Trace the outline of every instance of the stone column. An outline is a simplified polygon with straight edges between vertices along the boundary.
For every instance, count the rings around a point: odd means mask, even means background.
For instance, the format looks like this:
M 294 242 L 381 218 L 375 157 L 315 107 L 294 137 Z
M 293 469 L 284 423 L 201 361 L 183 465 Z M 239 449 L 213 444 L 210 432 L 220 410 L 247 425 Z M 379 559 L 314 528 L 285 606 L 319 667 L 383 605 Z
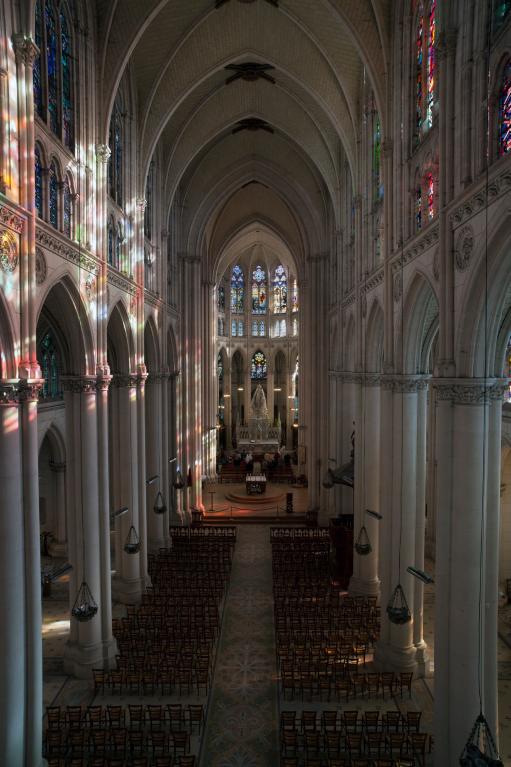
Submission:
M 231 370 L 229 363 L 224 371 L 224 402 L 223 400 L 224 407 L 224 420 L 226 435 L 226 449 L 228 450 L 232 449 L 232 393 Z
M 140 579 L 142 591 L 150 582 L 147 567 L 148 545 L 147 513 L 146 502 L 146 437 L 145 430 L 146 426 L 145 409 L 145 385 L 147 374 L 144 368 L 138 370 L 136 394 L 136 408 L 137 416 L 136 423 L 137 445 L 136 457 L 138 474 L 137 480 L 138 484 L 138 513 L 140 544 L 141 544 L 139 556 Z
M 501 403 L 504 387 L 490 379 L 436 379 L 436 416 L 437 504 L 435 650 L 435 765 L 456 764 L 479 711 L 479 687 L 481 691 L 483 711 L 489 720 L 496 738 L 497 702 L 497 632 L 496 627 L 497 567 L 500 474 L 499 470 Z
M 422 611 L 422 606 L 415 606 L 415 580 L 407 571 L 407 567 L 416 563 L 417 527 L 420 512 L 417 507 L 418 445 L 418 390 L 426 385 L 422 377 L 412 376 L 397 376 L 382 380 L 387 395 L 382 402 L 382 437 L 382 479 L 381 512 L 383 516 L 381 523 L 382 549 L 385 553 L 384 566 L 379 569 L 382 583 L 382 633 L 375 652 L 375 662 L 381 669 L 410 670 L 420 673 L 417 656 L 417 648 L 414 643 L 414 627 L 413 618 L 417 610 Z M 394 590 L 399 583 L 402 587 L 413 619 L 403 625 L 395 625 L 388 620 L 386 608 Z M 425 460 L 425 452 L 421 450 L 421 460 Z M 425 653 L 425 646 L 421 645 L 421 652 Z M 424 476 L 424 470 L 421 466 L 420 475 Z
M 58 462 L 50 461 L 50 469 L 55 474 L 56 496 L 56 510 L 57 532 L 57 542 L 59 551 L 65 556 L 66 532 L 66 484 L 65 480 L 66 462 Z
M 293 429 L 294 411 L 291 409 L 294 408 L 293 387 L 292 373 L 288 371 L 286 378 L 286 385 L 285 389 L 286 401 L 286 448 L 291 451 L 293 444 Z M 290 364 L 289 359 L 287 364 Z
M 28 628 L 26 622 L 26 606 L 24 601 L 26 553 L 24 549 L 24 536 L 22 482 L 22 451 L 21 440 L 22 424 L 18 394 L 13 386 L 2 383 L 0 387 L 0 483 L 2 490 L 0 494 L 0 583 L 0 608 L 4 623 L 0 636 L 0 763 L 14 767 L 36 766 L 41 763 L 42 737 L 39 743 L 39 759 L 30 763 L 25 761 L 26 738 L 29 732 L 29 724 L 25 717 L 25 707 L 29 682 L 26 654 L 23 650 Z M 42 709 L 42 661 L 37 673 L 36 690 L 39 697 L 38 707 Z M 39 710 L 38 727 L 42 726 L 42 711 Z
M 416 489 L 417 495 L 416 506 L 415 559 L 413 563 L 419 570 L 424 570 L 426 519 L 426 479 L 427 457 L 426 447 L 427 441 L 428 391 L 426 381 L 418 390 L 417 415 L 417 466 Z M 429 660 L 427 656 L 427 646 L 424 641 L 423 626 L 424 584 L 419 580 L 415 578 L 414 590 L 413 640 L 416 650 L 416 658 L 420 675 L 425 676 L 429 670 Z
M 361 488 L 357 487 L 361 496 L 355 506 L 360 509 L 354 531 L 355 542 L 363 524 L 366 528 L 372 548 L 370 554 L 361 556 L 354 552 L 354 574 L 350 582 L 350 592 L 358 594 L 378 595 L 380 583 L 378 575 L 379 551 L 379 522 L 365 513 L 367 509 L 378 512 L 380 508 L 379 489 L 380 472 L 379 467 L 380 453 L 379 449 L 380 433 L 380 375 L 367 374 L 362 376 L 361 396 L 362 395 L 361 423 L 357 433 L 361 435 L 361 444 L 356 443 L 355 458 L 355 480 L 358 472 L 361 477 Z
M 67 379 L 64 383 L 66 391 L 66 418 L 67 444 L 71 452 L 72 469 L 74 476 L 74 529 L 68 543 L 69 557 L 73 570 L 70 586 L 70 603 L 72 608 L 82 581 L 87 583 L 94 599 L 98 605 L 98 614 L 90 621 L 81 624 L 71 617 L 72 630 L 64 655 L 64 667 L 67 672 L 82 678 L 89 678 L 92 668 L 103 666 L 101 587 L 98 464 L 98 423 L 96 403 L 96 379 L 92 377 Z
M 158 515 L 154 513 L 153 508 L 158 492 L 161 491 L 167 504 L 167 496 L 165 479 L 163 471 L 164 467 L 161 432 L 163 423 L 162 414 L 162 376 L 152 372 L 148 377 L 145 389 L 146 393 L 146 417 L 147 421 L 146 434 L 146 474 L 147 478 L 158 475 L 158 479 L 154 483 L 146 487 L 148 551 L 155 551 L 164 546 L 165 538 L 164 515 Z
M 108 400 L 111 375 L 99 376 L 96 384 L 97 430 L 98 434 L 97 447 L 99 507 L 99 545 L 100 567 L 100 605 L 101 633 L 103 648 L 104 667 L 109 668 L 115 665 L 116 642 L 112 634 L 111 556 L 110 545 L 110 490 L 108 412 Z

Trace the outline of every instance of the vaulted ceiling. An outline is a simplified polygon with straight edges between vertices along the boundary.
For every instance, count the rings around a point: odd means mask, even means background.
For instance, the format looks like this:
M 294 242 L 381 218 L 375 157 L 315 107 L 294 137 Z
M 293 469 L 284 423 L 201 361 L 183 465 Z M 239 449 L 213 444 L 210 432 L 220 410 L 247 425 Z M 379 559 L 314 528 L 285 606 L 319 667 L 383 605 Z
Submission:
M 102 89 L 102 130 L 105 137 L 117 88 L 128 66 L 134 83 L 139 126 L 138 151 L 141 185 L 157 145 L 163 161 L 165 207 L 167 211 L 179 189 L 187 250 L 205 253 L 212 263 L 242 229 L 257 222 L 283 239 L 298 262 L 309 253 L 328 248 L 328 229 L 339 207 L 340 174 L 345 160 L 355 169 L 360 114 L 359 101 L 364 71 L 373 88 L 385 129 L 391 0 L 173 0 L 96 0 Z M 261 65 L 269 65 L 268 76 L 260 77 Z M 256 64 L 250 71 L 239 71 L 239 65 Z

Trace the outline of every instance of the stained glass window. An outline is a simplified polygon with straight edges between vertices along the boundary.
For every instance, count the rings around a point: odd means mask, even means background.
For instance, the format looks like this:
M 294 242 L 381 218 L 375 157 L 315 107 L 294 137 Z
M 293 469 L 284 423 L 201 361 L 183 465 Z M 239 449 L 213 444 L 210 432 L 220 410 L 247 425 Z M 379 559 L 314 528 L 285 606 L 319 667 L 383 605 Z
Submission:
M 218 287 L 217 296 L 217 306 L 219 311 L 224 312 L 225 310 L 225 290 L 224 286 L 220 286 Z
M 144 213 L 144 236 L 148 239 L 152 239 L 152 229 L 153 207 L 153 188 L 154 164 L 151 162 L 146 184 L 145 198 L 146 202 Z
M 510 10 L 511 10 L 511 0 L 496 0 L 494 8 L 494 31 L 498 31 L 507 18 Z
M 43 24 L 43 13 L 41 0 L 37 0 L 35 8 L 35 42 L 39 50 L 39 53 L 34 60 L 33 75 L 33 80 L 34 102 L 36 113 L 44 120 L 43 80 L 42 61 L 43 39 L 44 35 Z
M 114 258 L 114 226 L 113 221 L 111 218 L 108 225 L 108 263 L 113 266 Z
M 428 211 L 428 219 L 431 220 L 433 219 L 435 213 L 434 200 L 434 181 L 433 176 L 430 171 L 426 176 L 427 199 Z
M 415 223 L 416 231 L 420 231 L 422 224 L 422 191 L 420 186 L 418 186 L 415 191 Z
M 72 72 L 72 50 L 71 39 L 68 29 L 68 23 L 65 15 L 61 10 L 60 17 L 61 47 L 62 83 L 62 109 L 63 139 L 66 146 L 72 150 L 74 149 L 74 120 L 73 97 Z
M 115 261 L 114 265 L 116 269 L 121 269 L 122 252 L 122 245 L 124 238 L 122 226 L 120 222 L 119 222 L 117 227 L 115 247 Z
M 256 380 L 260 380 L 266 378 L 267 374 L 267 363 L 265 355 L 260 351 L 256 351 L 252 357 L 251 368 L 251 378 Z
M 63 232 L 69 237 L 71 237 L 72 213 L 72 202 L 71 191 L 68 177 L 66 176 L 64 181 L 63 194 Z
M 55 165 L 52 161 L 49 171 L 49 218 L 50 224 L 58 229 L 58 179 Z
M 244 335 L 244 321 L 242 320 L 238 320 L 238 336 L 241 337 Z
M 223 380 L 224 373 L 224 369 L 222 355 L 223 354 L 219 353 L 217 359 L 217 369 L 218 379 Z
M 274 333 L 275 337 L 286 337 L 287 333 L 287 326 L 286 319 L 282 319 L 276 321 L 274 328 Z
M 511 150 L 511 58 L 509 58 L 504 67 L 502 75 L 502 82 L 499 99 L 498 137 L 498 147 L 499 155 L 502 156 Z
M 292 328 L 293 336 L 297 336 L 298 334 L 298 322 L 297 318 L 294 318 L 293 321 Z
M 433 120 L 433 108 L 435 99 L 436 79 L 436 55 L 435 51 L 436 33 L 436 0 L 431 0 L 429 15 L 428 34 L 427 65 L 427 93 L 426 122 L 429 128 L 432 124 Z
M 236 320 L 232 320 L 231 325 L 231 335 L 234 337 L 238 336 L 237 335 L 237 322 Z
M 56 22 L 55 11 L 51 0 L 47 0 L 45 7 L 46 47 L 48 102 L 48 107 L 50 127 L 55 134 L 59 135 L 60 131 L 59 116 L 59 92 L 58 51 Z
M 280 265 L 276 267 L 274 275 L 274 313 L 282 313 L 287 311 L 287 278 L 284 266 Z
M 224 336 L 225 334 L 225 320 L 219 316 L 218 321 L 218 335 L 220 336 Z
M 235 265 L 232 270 L 231 281 L 231 312 L 235 314 L 242 314 L 244 311 L 244 276 L 243 271 L 239 265 Z
M 378 201 L 383 198 L 383 188 L 381 170 L 381 123 L 378 115 L 376 112 L 374 120 L 373 152 L 373 168 L 374 192 L 375 200 Z
M 252 336 L 257 336 L 258 334 L 258 325 L 257 320 L 253 320 L 252 323 Z
M 266 334 L 265 322 L 264 320 L 260 320 L 259 323 L 259 335 L 260 337 L 264 337 Z
M 39 147 L 36 146 L 35 151 L 35 205 L 38 216 L 42 218 L 43 214 L 43 183 L 42 172 L 41 155 Z
M 122 118 L 119 104 L 116 100 L 111 116 L 109 134 L 109 147 L 111 152 L 109 160 L 108 176 L 109 184 L 109 194 L 120 207 L 123 203 L 123 149 Z
M 419 132 L 422 126 L 423 98 L 423 37 L 424 19 L 422 2 L 419 6 L 416 39 L 416 85 L 415 90 L 416 118 L 416 126 Z
M 297 281 L 295 278 L 293 281 L 291 301 L 292 303 L 292 311 L 294 312 L 298 311 L 299 307 L 298 286 Z
M 44 383 L 42 390 L 42 398 L 53 398 L 61 396 L 59 373 L 58 354 L 52 333 L 49 330 L 41 342 L 41 366 Z
M 252 275 L 252 314 L 261 314 L 266 312 L 267 308 L 267 287 L 266 274 L 261 266 L 257 266 Z

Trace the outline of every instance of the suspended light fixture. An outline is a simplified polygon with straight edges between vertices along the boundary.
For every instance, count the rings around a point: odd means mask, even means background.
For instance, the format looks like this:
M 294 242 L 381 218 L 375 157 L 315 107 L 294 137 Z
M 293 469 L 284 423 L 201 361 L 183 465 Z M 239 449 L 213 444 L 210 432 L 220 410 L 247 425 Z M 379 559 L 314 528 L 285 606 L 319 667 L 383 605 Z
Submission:
M 167 508 L 161 490 L 157 493 L 153 508 L 154 513 L 158 515 L 162 515 L 166 512 Z
M 459 763 L 461 767 L 504 767 L 493 738 L 490 726 L 483 713 L 483 702 L 482 641 L 484 608 L 483 603 L 483 584 L 484 580 L 483 561 L 486 493 L 484 487 L 487 470 L 487 408 L 485 404 L 483 412 L 484 418 L 482 454 L 483 476 L 483 489 L 481 501 L 481 540 L 479 570 L 479 609 L 478 630 L 479 636 L 478 677 L 479 713 L 460 757 Z M 489 187 L 489 167 L 491 156 L 490 113 L 488 108 L 486 114 L 486 162 L 485 207 L 484 296 L 484 362 L 485 398 L 489 374 L 488 351 L 488 209 Z M 491 25 L 488 23 L 487 42 L 487 104 L 491 104 Z M 487 8 L 488 18 L 491 18 L 492 2 L 488 0 Z
M 460 760 L 461 767 L 505 767 L 499 756 L 489 725 L 481 712 L 477 718 L 468 740 L 464 747 Z
M 83 581 L 78 592 L 71 611 L 72 616 L 79 622 L 89 622 L 98 613 L 98 606 L 93 597 L 89 587 L 85 581 Z
M 379 521 L 383 520 L 383 516 L 379 513 L 372 510 L 366 509 L 365 512 L 367 515 Z
M 427 585 L 434 583 L 434 578 L 424 571 L 419 569 L 412 566 L 407 567 L 407 572 L 422 582 Z
M 394 624 L 401 625 L 408 623 L 411 619 L 411 615 L 405 595 L 401 584 L 398 584 L 395 589 L 389 602 L 386 609 L 389 620 Z
M 182 475 L 180 470 L 178 469 L 176 473 L 176 477 L 174 482 L 173 484 L 175 489 L 180 490 L 184 488 L 184 483 Z
M 362 525 L 360 530 L 354 547 L 356 552 L 361 556 L 365 556 L 371 553 L 372 547 L 365 525 Z
M 140 550 L 140 540 L 135 527 L 131 525 L 123 548 L 126 554 L 132 555 L 137 554 Z

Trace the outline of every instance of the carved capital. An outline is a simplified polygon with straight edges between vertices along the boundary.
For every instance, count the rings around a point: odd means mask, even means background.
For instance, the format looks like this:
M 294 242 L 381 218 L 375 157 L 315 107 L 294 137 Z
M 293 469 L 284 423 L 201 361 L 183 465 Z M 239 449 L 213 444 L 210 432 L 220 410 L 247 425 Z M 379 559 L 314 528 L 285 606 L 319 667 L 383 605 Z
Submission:
M 90 376 L 85 376 L 81 377 L 77 376 L 66 376 L 61 379 L 63 386 L 63 390 L 66 392 L 70 392 L 74 394 L 92 394 L 96 393 L 97 387 L 97 381 L 96 377 Z
M 416 392 L 427 389 L 430 378 L 429 376 L 417 376 L 395 375 L 385 375 L 381 377 L 381 384 L 383 389 L 392 391 L 397 394 L 415 393 Z
M 102 144 L 100 143 L 95 145 L 95 149 L 96 157 L 98 161 L 106 164 L 109 160 L 111 155 L 111 151 L 109 146 L 106 144 Z
M 434 386 L 437 401 L 450 401 L 454 404 L 471 405 L 478 405 L 483 404 L 491 400 L 501 400 L 507 389 L 507 382 L 503 379 L 475 379 L 435 379 Z
M 40 52 L 39 48 L 31 38 L 29 38 L 22 34 L 14 34 L 12 39 L 16 62 L 18 64 L 23 64 L 32 68 L 35 60 Z

